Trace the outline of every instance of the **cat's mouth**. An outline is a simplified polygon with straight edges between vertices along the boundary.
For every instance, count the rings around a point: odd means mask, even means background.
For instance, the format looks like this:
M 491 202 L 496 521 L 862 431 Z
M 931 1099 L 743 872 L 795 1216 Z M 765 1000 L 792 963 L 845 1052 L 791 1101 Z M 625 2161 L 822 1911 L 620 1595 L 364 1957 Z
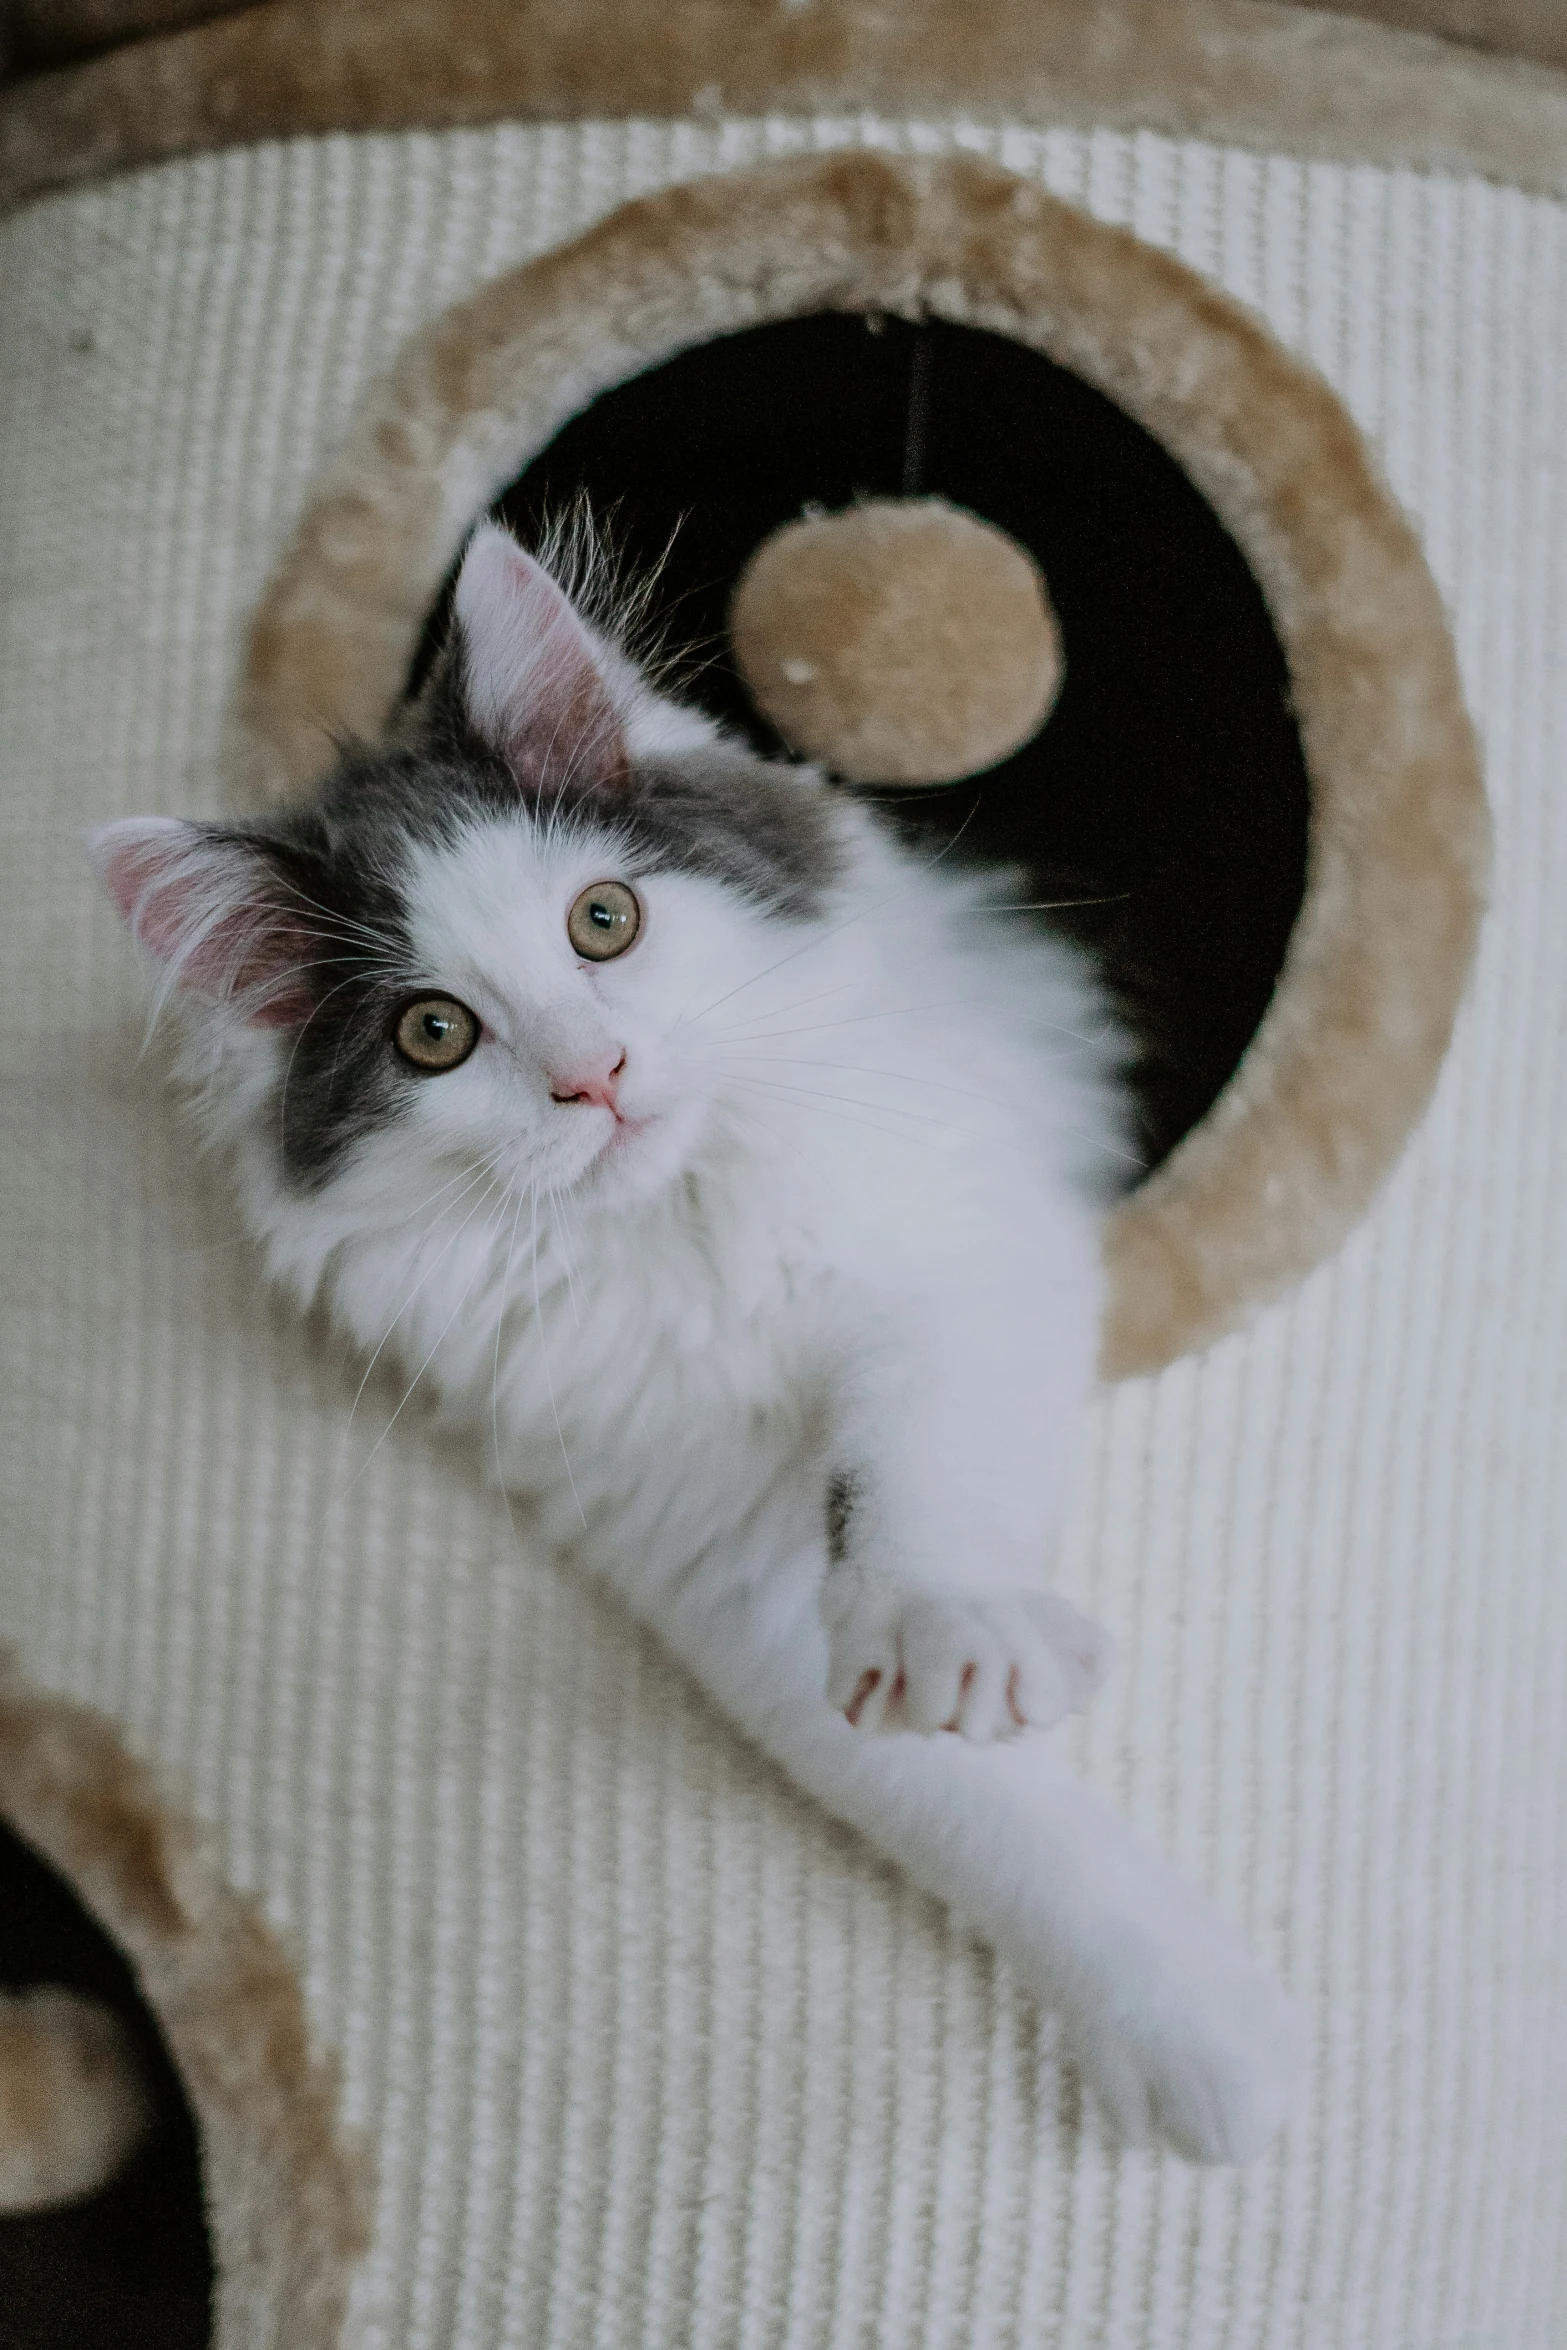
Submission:
M 584 1169 L 584 1176 L 591 1176 L 610 1165 L 634 1148 L 639 1139 L 659 1122 L 655 1114 L 629 1116 L 616 1109 L 610 1113 L 613 1121 L 611 1129 Z

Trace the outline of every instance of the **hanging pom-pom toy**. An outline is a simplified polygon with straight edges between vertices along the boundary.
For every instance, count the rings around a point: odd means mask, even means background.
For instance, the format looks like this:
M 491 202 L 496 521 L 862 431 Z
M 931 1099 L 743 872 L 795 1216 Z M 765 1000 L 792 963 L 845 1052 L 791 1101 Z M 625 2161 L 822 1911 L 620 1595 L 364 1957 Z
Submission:
M 729 627 L 738 665 L 758 706 L 790 746 L 850 782 L 908 786 L 945 784 L 989 769 L 1023 746 L 1041 727 L 1059 693 L 1064 667 L 1058 627 L 1043 579 L 1031 556 L 1005 531 L 939 498 L 868 501 L 836 514 L 808 515 L 773 532 L 756 550 L 734 588 Z

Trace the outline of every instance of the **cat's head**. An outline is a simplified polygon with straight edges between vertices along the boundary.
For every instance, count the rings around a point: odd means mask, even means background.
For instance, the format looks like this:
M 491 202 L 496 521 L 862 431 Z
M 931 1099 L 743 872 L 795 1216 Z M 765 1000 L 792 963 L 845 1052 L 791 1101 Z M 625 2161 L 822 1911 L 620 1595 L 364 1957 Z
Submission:
M 790 932 L 817 916 L 841 857 L 833 797 L 811 771 L 765 764 L 657 694 L 617 646 L 587 623 L 547 569 L 492 525 L 474 535 L 458 578 L 451 643 L 432 689 L 388 746 L 347 748 L 315 798 L 243 824 L 143 818 L 108 825 L 94 839 L 95 862 L 113 898 L 180 1005 L 212 1122 L 238 1146 L 255 1183 L 298 1201 L 336 1196 L 371 1214 L 412 1206 L 458 1164 L 490 1169 L 507 1187 L 628 1198 L 669 1180 L 689 1163 L 725 1085 L 728 1027 L 712 1011 L 790 950 Z

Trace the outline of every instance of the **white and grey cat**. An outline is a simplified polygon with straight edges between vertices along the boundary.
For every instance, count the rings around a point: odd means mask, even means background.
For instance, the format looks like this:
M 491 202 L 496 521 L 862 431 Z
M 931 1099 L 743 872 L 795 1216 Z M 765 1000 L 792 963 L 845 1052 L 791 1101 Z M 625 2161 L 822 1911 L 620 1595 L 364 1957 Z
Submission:
M 1105 1637 L 1047 1585 L 1046 1564 L 1093 1376 L 1101 1292 L 1092 1174 L 1117 1134 L 1094 993 L 1065 950 L 985 911 L 997 894 L 919 858 L 809 767 L 766 763 L 660 693 L 542 565 L 488 524 L 469 543 L 443 667 L 389 744 L 348 748 L 312 800 L 244 824 L 127 820 L 97 835 L 99 870 L 182 1007 L 194 1102 L 235 1163 L 245 1216 L 279 1282 L 432 1388 L 447 1420 L 470 1427 L 539 1532 L 651 1625 L 728 1716 L 810 1794 L 974 1926 L 1063 2017 L 1076 2056 L 1122 2130 L 1215 2161 L 1254 2156 L 1284 2120 L 1299 2063 L 1294 2013 L 1208 1906 L 1035 1736 L 1088 1698 L 1105 1668 Z

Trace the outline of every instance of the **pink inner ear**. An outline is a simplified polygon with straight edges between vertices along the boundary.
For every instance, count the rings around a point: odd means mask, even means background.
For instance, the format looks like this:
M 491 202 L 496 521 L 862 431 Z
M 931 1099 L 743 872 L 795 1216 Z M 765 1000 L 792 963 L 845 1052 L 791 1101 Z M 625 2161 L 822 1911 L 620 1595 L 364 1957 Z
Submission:
M 233 1004 L 253 1026 L 288 1028 L 301 1026 L 310 1018 L 314 1002 L 302 968 L 329 951 L 287 904 L 280 879 L 260 854 L 238 842 L 212 838 L 199 826 L 168 818 L 129 819 L 102 827 L 93 837 L 90 850 L 101 879 L 139 942 L 168 968 L 173 983 Z
M 464 644 L 463 684 L 469 718 L 477 733 L 505 758 L 520 782 L 536 788 L 549 780 L 607 784 L 623 778 L 628 762 L 622 729 L 589 635 L 567 596 L 537 561 L 497 526 L 485 523 L 472 537 L 457 583 L 454 605 Z

